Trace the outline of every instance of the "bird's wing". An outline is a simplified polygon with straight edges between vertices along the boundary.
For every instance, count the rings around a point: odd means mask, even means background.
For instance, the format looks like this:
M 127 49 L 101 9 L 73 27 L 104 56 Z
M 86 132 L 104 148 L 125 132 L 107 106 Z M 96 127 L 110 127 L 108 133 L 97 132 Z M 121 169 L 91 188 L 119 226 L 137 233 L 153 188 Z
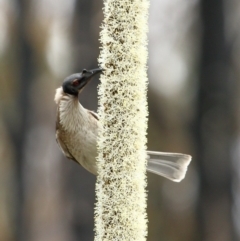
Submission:
M 58 130 L 56 133 L 56 140 L 58 145 L 65 156 L 70 159 L 78 163 L 77 161 L 69 151 L 67 147 L 60 137 Z
M 89 113 L 97 120 L 99 120 L 99 118 L 98 114 L 93 111 L 88 110 Z
M 70 152 L 63 140 L 62 136 L 61 135 L 61 128 L 59 116 L 59 112 L 57 109 L 56 131 L 56 141 L 63 154 L 68 158 L 74 161 L 79 164 L 78 162 L 73 156 Z
M 171 180 L 176 182 L 180 182 L 185 176 L 187 169 L 188 166 L 191 160 L 191 156 L 189 155 L 182 154 L 178 153 L 171 153 L 159 152 L 147 151 L 148 160 L 147 171 L 154 173 L 167 178 Z

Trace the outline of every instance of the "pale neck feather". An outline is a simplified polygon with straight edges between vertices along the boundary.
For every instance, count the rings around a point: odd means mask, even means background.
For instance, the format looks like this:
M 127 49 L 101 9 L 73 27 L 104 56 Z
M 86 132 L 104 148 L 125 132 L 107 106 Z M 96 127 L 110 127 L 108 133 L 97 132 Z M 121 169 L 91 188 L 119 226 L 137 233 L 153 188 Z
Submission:
M 87 120 L 87 111 L 79 102 L 78 98 L 75 96 L 70 95 L 63 92 L 62 87 L 61 87 L 56 90 L 55 99 L 55 101 L 59 107 L 59 113 L 60 123 L 64 129 L 70 132 L 77 132 L 84 126 L 84 122 L 88 121 Z

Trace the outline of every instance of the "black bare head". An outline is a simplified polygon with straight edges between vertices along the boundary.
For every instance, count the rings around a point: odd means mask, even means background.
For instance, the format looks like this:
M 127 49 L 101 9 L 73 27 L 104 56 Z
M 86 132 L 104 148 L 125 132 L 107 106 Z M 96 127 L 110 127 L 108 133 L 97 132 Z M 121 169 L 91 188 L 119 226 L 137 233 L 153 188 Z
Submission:
M 102 68 L 99 68 L 90 70 L 83 69 L 81 73 L 76 73 L 69 76 L 65 79 L 62 85 L 63 91 L 68 94 L 76 96 L 78 96 L 78 94 L 92 78 L 94 76 L 97 74 L 102 72 Z

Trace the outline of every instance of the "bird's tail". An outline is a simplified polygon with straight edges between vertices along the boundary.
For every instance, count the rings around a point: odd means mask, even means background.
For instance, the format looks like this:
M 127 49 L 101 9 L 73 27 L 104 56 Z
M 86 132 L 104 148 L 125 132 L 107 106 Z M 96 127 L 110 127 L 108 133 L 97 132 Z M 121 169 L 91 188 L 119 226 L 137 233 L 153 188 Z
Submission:
M 159 152 L 147 151 L 148 159 L 147 171 L 151 172 L 169 179 L 176 182 L 180 182 L 185 176 L 187 169 L 188 166 L 191 160 L 191 156 L 183 154 L 175 153 Z

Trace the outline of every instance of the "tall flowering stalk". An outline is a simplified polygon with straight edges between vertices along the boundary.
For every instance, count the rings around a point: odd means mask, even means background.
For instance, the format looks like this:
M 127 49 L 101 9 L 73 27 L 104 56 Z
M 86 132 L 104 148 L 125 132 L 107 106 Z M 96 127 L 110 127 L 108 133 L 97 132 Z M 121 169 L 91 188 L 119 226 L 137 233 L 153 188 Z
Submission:
M 98 142 L 98 174 L 96 188 L 97 202 L 95 212 L 95 241 L 142 241 L 146 239 L 147 232 L 146 205 L 146 150 L 147 106 L 146 89 L 148 81 L 146 73 L 147 51 L 147 30 L 148 0 L 104 0 L 104 21 L 101 33 L 101 39 L 102 47 L 99 60 L 100 65 L 104 69 L 104 73 L 101 77 L 101 84 L 99 90 L 99 108 L 100 122 L 103 128 L 99 131 Z

